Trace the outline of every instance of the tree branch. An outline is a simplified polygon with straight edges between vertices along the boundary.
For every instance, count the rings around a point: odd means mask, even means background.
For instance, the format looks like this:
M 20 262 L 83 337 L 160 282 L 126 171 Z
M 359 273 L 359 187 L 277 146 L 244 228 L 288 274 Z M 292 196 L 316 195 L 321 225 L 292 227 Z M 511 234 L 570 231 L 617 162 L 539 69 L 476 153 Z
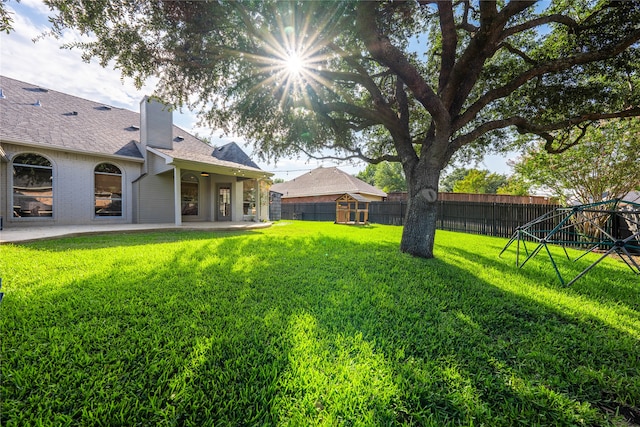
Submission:
M 475 33 L 479 28 L 479 27 L 469 23 L 468 17 L 469 15 L 469 10 L 473 9 L 470 4 L 469 0 L 466 0 L 461 3 L 464 3 L 464 10 L 463 14 L 462 21 L 457 27 L 466 31 L 470 33 Z
M 544 25 L 554 22 L 563 24 L 569 27 L 574 28 L 578 26 L 578 22 L 567 16 L 559 14 L 553 14 L 534 19 L 518 25 L 508 28 L 504 30 L 501 39 L 503 40 L 515 34 Z
M 423 78 L 421 74 L 408 60 L 402 51 L 395 47 L 385 35 L 378 28 L 375 11 L 378 3 L 372 2 L 360 2 L 357 6 L 356 26 L 367 48 L 377 62 L 386 66 L 399 76 L 412 92 L 416 98 L 443 128 L 447 128 L 449 121 L 449 114 L 436 94 Z
M 530 69 L 516 77 L 510 82 L 503 86 L 489 91 L 482 96 L 461 115 L 454 120 L 453 127 L 454 131 L 459 129 L 468 123 L 487 105 L 496 100 L 507 96 L 533 78 L 550 73 L 555 73 L 569 69 L 574 66 L 608 59 L 616 56 L 640 39 L 640 29 L 638 29 L 617 44 L 608 49 L 604 49 L 594 52 L 590 52 L 579 54 L 574 56 L 541 63 L 536 67 Z
M 471 39 L 466 49 L 456 63 L 445 88 L 441 93 L 442 103 L 451 116 L 458 115 L 480 75 L 486 60 L 493 56 L 498 47 L 501 35 L 507 22 L 514 16 L 534 4 L 534 0 L 511 1 L 498 13 L 495 0 L 491 1 L 486 0 L 480 2 L 480 28 Z
M 564 151 L 580 141 L 575 141 L 570 144 L 563 144 L 557 149 L 552 148 L 552 144 L 558 139 L 549 132 L 565 129 L 588 122 L 618 118 L 632 117 L 640 115 L 640 107 L 635 107 L 629 109 L 611 113 L 587 113 L 564 120 L 546 124 L 536 124 L 523 117 L 515 116 L 505 119 L 486 122 L 476 128 L 467 134 L 461 135 L 451 141 L 448 146 L 447 153 L 452 155 L 455 151 L 481 137 L 489 132 L 499 129 L 515 126 L 519 133 L 525 134 L 528 133 L 537 135 L 541 137 L 546 141 L 545 148 L 549 153 L 558 153 Z
M 441 66 L 439 78 L 439 86 L 438 93 L 443 90 L 449 78 L 455 64 L 456 50 L 458 41 L 453 11 L 453 6 L 451 0 L 441 0 L 437 3 L 440 19 L 440 28 L 442 35 L 442 45 Z
M 530 57 L 524 52 L 516 48 L 509 43 L 505 42 L 499 43 L 498 50 L 501 48 L 504 48 L 515 55 L 520 57 L 526 62 L 532 65 L 537 65 L 538 63 Z
M 335 160 L 344 161 L 356 159 L 362 160 L 371 164 L 378 164 L 384 161 L 393 162 L 399 162 L 400 160 L 399 156 L 391 155 L 386 154 L 378 157 L 369 157 L 362 153 L 361 148 L 353 148 L 332 144 L 325 144 L 324 147 L 331 150 L 340 149 L 353 153 L 353 154 L 345 156 L 319 155 L 313 154 L 303 147 L 297 144 L 293 144 L 295 149 L 300 151 L 311 159 L 322 160 Z

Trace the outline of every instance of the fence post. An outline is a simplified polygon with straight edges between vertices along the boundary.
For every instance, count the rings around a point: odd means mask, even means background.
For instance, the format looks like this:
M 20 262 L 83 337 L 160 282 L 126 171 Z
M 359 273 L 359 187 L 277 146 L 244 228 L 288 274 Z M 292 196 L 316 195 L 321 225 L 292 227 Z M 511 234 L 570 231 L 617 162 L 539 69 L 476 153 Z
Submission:
M 492 219 L 491 236 L 496 236 L 496 229 L 495 224 L 496 226 L 495 213 L 495 207 L 496 203 L 494 201 L 492 204 Z

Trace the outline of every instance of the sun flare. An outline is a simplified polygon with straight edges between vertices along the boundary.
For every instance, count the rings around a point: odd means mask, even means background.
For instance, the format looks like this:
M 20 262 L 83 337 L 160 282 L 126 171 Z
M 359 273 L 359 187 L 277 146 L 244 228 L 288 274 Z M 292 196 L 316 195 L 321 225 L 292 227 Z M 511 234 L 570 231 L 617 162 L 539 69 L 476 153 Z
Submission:
M 323 87 L 334 88 L 333 82 L 327 80 L 323 74 L 324 64 L 329 61 L 337 59 L 336 52 L 329 47 L 334 29 L 326 27 L 331 19 L 331 12 L 316 28 L 312 29 L 309 14 L 299 15 L 286 10 L 278 19 L 272 31 L 260 31 L 261 39 L 260 52 L 247 57 L 259 65 L 258 74 L 264 77 L 256 85 L 256 90 L 263 88 L 269 88 L 282 106 L 292 101 L 298 104 L 310 105 L 309 92 L 321 91 Z
M 288 73 L 291 77 L 296 77 L 301 75 L 305 67 L 305 62 L 303 58 L 296 52 L 291 52 L 287 57 L 285 61 L 285 66 Z

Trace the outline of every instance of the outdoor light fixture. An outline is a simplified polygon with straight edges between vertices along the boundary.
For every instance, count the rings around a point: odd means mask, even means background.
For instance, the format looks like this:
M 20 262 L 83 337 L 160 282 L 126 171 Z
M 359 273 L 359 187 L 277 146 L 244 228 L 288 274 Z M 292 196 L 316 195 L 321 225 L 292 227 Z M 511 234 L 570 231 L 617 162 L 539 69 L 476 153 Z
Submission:
M 203 177 L 208 177 L 209 175 L 209 173 L 205 172 L 201 172 L 200 176 L 201 175 Z

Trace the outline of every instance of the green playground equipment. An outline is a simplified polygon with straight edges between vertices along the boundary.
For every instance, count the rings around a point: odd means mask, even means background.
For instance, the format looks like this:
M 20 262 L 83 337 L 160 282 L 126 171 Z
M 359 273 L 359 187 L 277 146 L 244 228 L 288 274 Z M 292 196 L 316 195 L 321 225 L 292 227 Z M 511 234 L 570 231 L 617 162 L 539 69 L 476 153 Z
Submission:
M 640 275 L 640 267 L 632 255 L 640 253 L 640 204 L 619 199 L 612 199 L 606 201 L 569 207 L 557 208 L 521 226 L 517 227 L 510 239 L 500 253 L 499 258 L 515 241 L 516 245 L 516 266 L 520 268 L 544 249 L 548 256 L 560 281 L 564 285 L 565 281 L 547 245 L 560 245 L 568 259 L 570 259 L 566 247 L 588 248 L 575 261 L 594 251 L 602 254 L 599 258 L 566 284 L 570 286 L 582 277 L 606 257 L 616 253 L 634 273 Z M 520 264 L 521 245 L 527 258 Z M 535 248 L 530 252 L 526 242 L 536 244 Z M 626 225 L 626 229 L 621 225 Z

